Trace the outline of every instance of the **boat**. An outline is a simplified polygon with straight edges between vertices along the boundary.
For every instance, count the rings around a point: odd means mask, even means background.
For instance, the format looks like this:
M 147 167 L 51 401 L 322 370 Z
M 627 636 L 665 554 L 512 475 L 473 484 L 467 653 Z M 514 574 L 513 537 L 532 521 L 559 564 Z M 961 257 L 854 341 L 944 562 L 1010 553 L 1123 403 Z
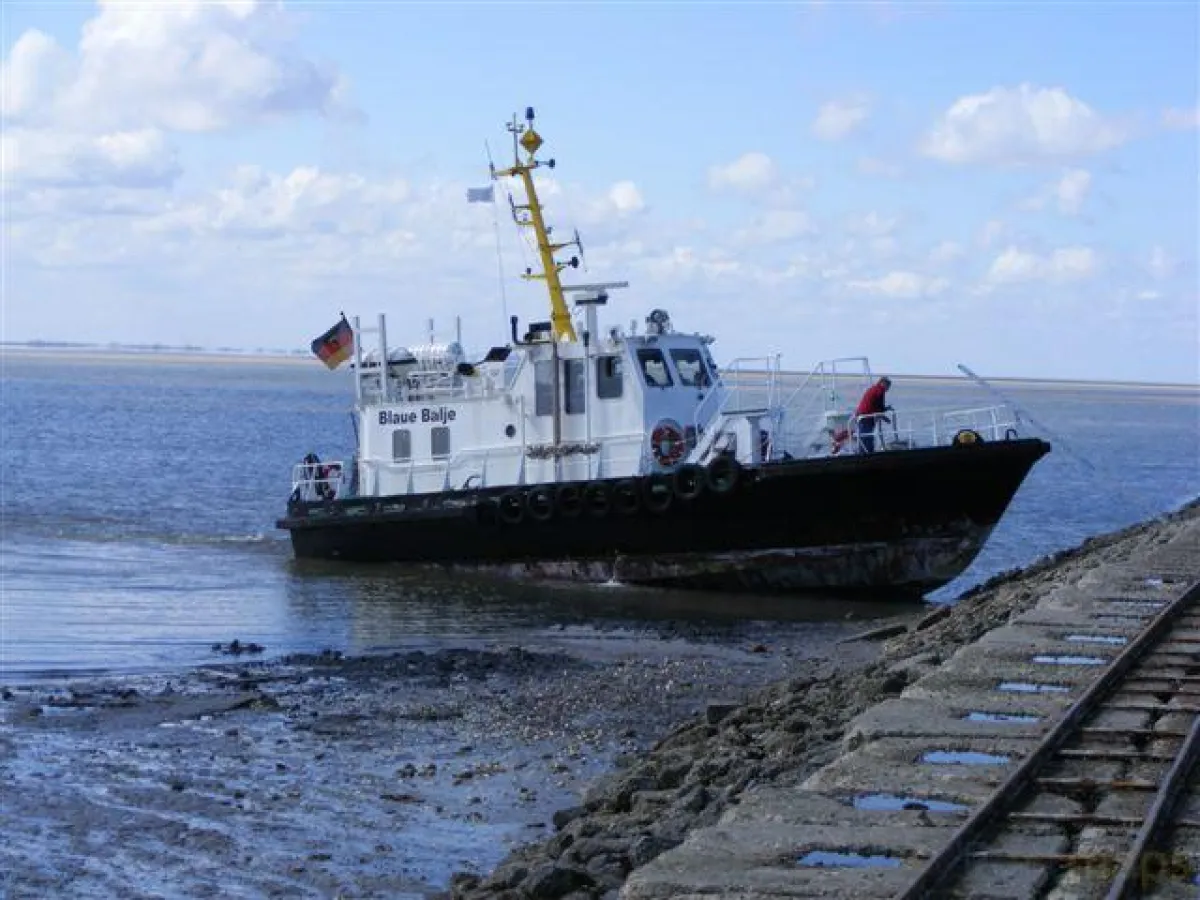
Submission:
M 288 531 L 296 558 L 414 564 L 527 578 L 755 593 L 804 592 L 897 598 L 923 595 L 959 576 L 980 551 L 1035 463 L 1052 448 L 1043 439 L 1022 435 L 1023 418 L 1009 402 L 967 409 L 893 411 L 868 435 L 854 403 L 876 380 L 865 356 L 825 360 L 800 375 L 784 371 L 779 355 L 716 364 L 712 336 L 677 329 L 669 312 L 656 307 L 627 327 L 600 323 L 612 297 L 627 281 L 566 285 L 560 275 L 579 266 L 580 238 L 556 243 L 538 197 L 534 171 L 555 163 L 536 156 L 543 145 L 531 108 L 507 124 L 513 143 L 513 165 L 491 170 L 492 186 L 467 192 L 494 201 L 495 182 L 506 181 L 523 189 L 508 201 L 517 226 L 530 232 L 541 268 L 523 273 L 547 289 L 550 317 L 521 327 L 512 315 L 505 340 L 481 354 L 467 355 L 460 340 L 427 342 L 392 346 L 383 314 L 373 325 L 345 317 L 313 346 L 327 364 L 349 361 L 353 374 L 356 450 L 349 460 L 323 460 L 311 453 L 293 469 L 291 494 L 278 527 Z

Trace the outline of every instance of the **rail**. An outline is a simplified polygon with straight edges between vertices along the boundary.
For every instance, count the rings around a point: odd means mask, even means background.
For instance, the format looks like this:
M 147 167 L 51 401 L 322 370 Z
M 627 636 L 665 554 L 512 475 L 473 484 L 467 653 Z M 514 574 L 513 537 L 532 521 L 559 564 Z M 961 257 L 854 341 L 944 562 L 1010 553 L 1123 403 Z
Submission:
M 1088 786 L 1112 791 L 1144 785 L 1158 788 L 1147 815 L 1121 818 L 1086 812 L 1069 816 L 1081 828 L 1090 823 L 1112 831 L 1124 828 L 1129 847 L 1105 894 L 1106 900 L 1122 900 L 1143 891 L 1148 858 L 1170 825 L 1172 816 L 1200 754 L 1200 708 L 1175 701 L 1197 696 L 1183 688 L 1194 685 L 1195 675 L 1175 675 L 1180 669 L 1199 669 L 1196 652 L 1161 651 L 1164 643 L 1180 641 L 1192 649 L 1200 642 L 1200 622 L 1183 620 L 1200 604 L 1200 583 L 1195 584 L 1163 609 L 1139 635 L 1131 641 L 1001 785 L 967 820 L 899 895 L 897 900 L 950 896 L 955 879 L 974 861 L 1054 864 L 1058 866 L 1085 866 L 1111 863 L 1110 856 L 1075 854 L 1010 854 L 981 852 L 980 846 L 1011 822 L 1062 822 L 1062 814 L 1015 811 L 1019 808 L 1033 810 L 1029 797 L 1055 781 L 1040 776 L 1056 760 L 1068 755 L 1066 744 L 1074 739 L 1127 737 L 1131 745 L 1129 751 L 1111 752 L 1105 757 L 1146 765 L 1162 764 L 1162 754 L 1153 754 L 1141 746 L 1150 738 L 1162 740 L 1183 738 L 1179 749 L 1166 760 L 1172 764 L 1160 782 L 1144 782 L 1087 780 Z M 1187 733 L 1140 728 L 1086 729 L 1084 724 L 1107 709 L 1123 708 L 1111 701 L 1118 690 L 1155 674 L 1151 658 L 1160 650 L 1165 657 L 1187 656 L 1189 663 L 1167 665 L 1154 679 L 1173 686 L 1158 692 L 1174 696 L 1160 699 L 1162 714 L 1194 716 Z M 1190 634 L 1176 634 L 1186 628 Z M 1086 755 L 1078 749 L 1074 756 Z
M 344 497 L 352 485 L 354 474 L 341 460 L 322 461 L 318 460 L 303 461 L 295 465 L 292 472 L 292 499 L 309 502 Z

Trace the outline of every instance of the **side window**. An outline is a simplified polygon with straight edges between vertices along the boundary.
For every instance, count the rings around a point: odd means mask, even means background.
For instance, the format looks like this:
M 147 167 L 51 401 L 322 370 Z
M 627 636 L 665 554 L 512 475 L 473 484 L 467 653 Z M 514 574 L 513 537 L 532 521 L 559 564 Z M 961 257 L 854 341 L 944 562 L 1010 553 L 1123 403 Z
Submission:
M 438 426 L 431 429 L 431 456 L 435 458 L 443 458 L 450 456 L 450 428 L 443 426 Z
M 662 352 L 657 349 L 639 349 L 637 353 L 639 364 L 646 382 L 650 387 L 669 387 L 674 383 Z
M 565 397 L 564 402 L 564 411 L 568 414 L 582 414 L 585 410 L 585 360 L 564 360 Z
M 412 456 L 411 433 L 408 429 L 397 429 L 392 432 L 393 454 L 394 461 L 406 461 L 410 460 Z
M 535 415 L 542 416 L 553 415 L 554 408 L 553 363 L 549 360 L 535 361 L 534 368 L 535 392 Z
M 710 383 L 710 379 L 701 355 L 700 351 L 696 349 L 686 348 L 684 349 L 672 349 L 670 353 L 682 386 L 706 388 Z
M 596 394 L 599 399 L 610 399 L 621 398 L 623 391 L 623 374 L 622 357 L 615 355 L 605 355 L 596 358 Z

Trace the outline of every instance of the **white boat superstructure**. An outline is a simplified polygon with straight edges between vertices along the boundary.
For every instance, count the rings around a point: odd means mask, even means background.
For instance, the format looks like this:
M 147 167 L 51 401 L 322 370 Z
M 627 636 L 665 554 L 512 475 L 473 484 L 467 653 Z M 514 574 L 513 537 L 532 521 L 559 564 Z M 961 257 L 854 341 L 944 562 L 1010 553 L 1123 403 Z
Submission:
M 695 449 L 697 432 L 707 423 L 696 421 L 696 412 L 710 399 L 724 394 L 705 336 L 675 333 L 664 310 L 653 311 L 644 334 L 626 334 L 615 328 L 598 334 L 596 314 L 613 285 L 577 292 L 581 341 L 553 341 L 549 323 L 535 323 L 521 339 L 514 332 L 510 345 L 494 347 L 479 361 L 467 361 L 458 342 L 402 348 L 387 347 L 385 317 L 369 331 L 355 321 L 356 334 L 375 334 L 379 348 L 356 357 L 359 494 L 373 496 L 634 476 L 674 468 Z M 709 403 L 715 417 L 720 405 Z

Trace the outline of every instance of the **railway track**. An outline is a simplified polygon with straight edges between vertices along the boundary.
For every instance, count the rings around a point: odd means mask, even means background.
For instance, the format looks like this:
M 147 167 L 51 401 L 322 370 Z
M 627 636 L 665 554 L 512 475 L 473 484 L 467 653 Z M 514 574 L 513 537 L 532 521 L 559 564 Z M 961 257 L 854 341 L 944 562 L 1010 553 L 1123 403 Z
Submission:
M 1133 897 L 1200 897 L 1200 664 L 1200 582 L 1174 600 L 1161 602 L 1153 620 L 1123 647 L 1101 675 L 1024 758 L 986 802 L 978 807 L 899 895 L 898 900 L 963 897 L 1098 898 L 1117 900 Z

